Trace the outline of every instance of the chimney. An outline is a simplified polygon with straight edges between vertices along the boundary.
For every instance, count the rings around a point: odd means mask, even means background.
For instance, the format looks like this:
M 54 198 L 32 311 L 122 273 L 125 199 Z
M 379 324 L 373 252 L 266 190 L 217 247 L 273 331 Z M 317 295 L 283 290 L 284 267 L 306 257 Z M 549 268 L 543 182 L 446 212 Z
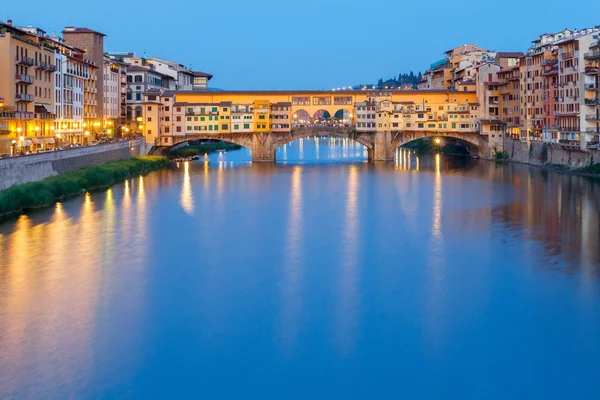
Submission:
M 14 26 L 12 24 L 12 19 L 8 19 L 7 21 L 7 25 L 10 27 Z

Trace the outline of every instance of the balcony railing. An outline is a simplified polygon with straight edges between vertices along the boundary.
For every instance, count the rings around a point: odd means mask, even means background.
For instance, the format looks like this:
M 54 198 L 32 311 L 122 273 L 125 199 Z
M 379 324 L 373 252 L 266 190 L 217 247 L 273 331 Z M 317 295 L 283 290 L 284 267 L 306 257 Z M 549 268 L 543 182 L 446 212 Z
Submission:
M 17 82 L 18 83 L 33 84 L 34 82 L 34 77 L 30 75 L 22 74 L 16 74 L 15 78 Z
M 561 53 L 562 58 L 563 60 L 565 59 L 569 59 L 574 57 L 574 53 L 572 52 L 563 52 L 565 53 Z
M 541 65 L 545 65 L 543 66 L 549 65 L 553 65 L 557 63 L 558 62 L 557 59 L 553 58 L 550 58 L 542 60 Z
M 27 119 L 32 119 L 34 118 L 34 114 L 30 112 L 14 111 L 3 111 L 5 112 L 0 112 L 0 120 L 4 120 L 8 119 L 12 120 Z
M 585 84 L 585 90 L 598 90 L 598 85 L 596 83 L 593 83 L 589 84 Z
M 17 102 L 32 102 L 34 99 L 33 95 L 29 94 L 21 93 L 20 94 L 16 94 L 16 96 L 15 97 Z
M 35 60 L 29 57 L 17 56 L 16 59 L 16 63 L 19 64 L 28 66 L 32 66 L 35 64 Z
M 585 119 L 589 121 L 597 121 L 599 120 L 599 116 L 595 114 L 587 114 L 586 116 L 585 114 Z
M 585 74 L 589 74 L 594 75 L 598 74 L 599 70 L 597 67 L 587 66 L 586 65 L 584 72 Z
M 585 105 L 594 106 L 600 104 L 600 100 L 598 99 L 585 99 Z
M 35 116 L 36 119 L 51 120 L 55 119 L 56 115 L 51 113 L 36 113 Z
M 599 59 L 600 57 L 600 50 L 595 50 L 584 54 L 584 59 L 589 60 Z

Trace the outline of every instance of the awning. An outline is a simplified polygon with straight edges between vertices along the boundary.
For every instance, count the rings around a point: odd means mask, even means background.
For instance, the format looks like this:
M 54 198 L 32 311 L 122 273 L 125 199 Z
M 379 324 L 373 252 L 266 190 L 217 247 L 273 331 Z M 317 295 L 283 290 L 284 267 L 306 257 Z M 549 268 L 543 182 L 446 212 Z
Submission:
M 40 138 L 35 138 L 35 137 L 31 139 L 32 143 L 35 144 L 40 144 L 44 143 L 44 139 Z
M 53 138 L 46 138 L 45 141 L 46 144 L 55 144 L 55 139 Z
M 32 145 L 33 144 L 32 141 L 27 139 L 27 140 L 20 140 L 16 143 L 21 147 L 28 147 Z
M 35 107 L 42 107 L 48 113 L 54 113 L 54 111 L 52 107 L 48 104 L 42 103 L 37 103 L 36 102 Z

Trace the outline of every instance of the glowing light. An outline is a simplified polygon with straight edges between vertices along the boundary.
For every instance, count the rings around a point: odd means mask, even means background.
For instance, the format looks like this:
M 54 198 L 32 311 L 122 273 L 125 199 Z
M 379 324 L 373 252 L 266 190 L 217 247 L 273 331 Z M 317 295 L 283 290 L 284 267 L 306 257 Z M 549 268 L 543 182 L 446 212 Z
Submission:
M 434 142 L 439 145 L 440 143 L 441 145 L 441 140 L 440 138 L 436 138 L 435 137 Z

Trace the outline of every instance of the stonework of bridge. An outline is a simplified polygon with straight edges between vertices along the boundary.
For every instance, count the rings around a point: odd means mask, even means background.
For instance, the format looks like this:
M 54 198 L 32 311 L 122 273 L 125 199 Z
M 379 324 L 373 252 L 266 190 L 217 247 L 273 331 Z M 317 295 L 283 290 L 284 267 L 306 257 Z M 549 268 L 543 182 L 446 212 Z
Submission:
M 262 162 L 271 162 L 275 161 L 276 150 L 283 145 L 299 139 L 311 137 L 317 135 L 323 135 L 351 139 L 365 146 L 368 151 L 368 159 L 375 161 L 389 161 L 394 159 L 395 150 L 399 147 L 412 141 L 428 137 L 443 138 L 452 138 L 464 143 L 472 154 L 482 157 L 488 156 L 485 152 L 487 148 L 487 140 L 477 133 L 469 132 L 438 132 L 416 131 L 394 132 L 381 131 L 377 132 L 356 132 L 353 128 L 330 127 L 304 127 L 302 128 L 295 128 L 290 132 L 265 132 L 201 134 L 194 134 L 182 136 L 174 136 L 173 145 L 192 140 L 218 140 L 239 145 L 251 151 L 253 161 Z

